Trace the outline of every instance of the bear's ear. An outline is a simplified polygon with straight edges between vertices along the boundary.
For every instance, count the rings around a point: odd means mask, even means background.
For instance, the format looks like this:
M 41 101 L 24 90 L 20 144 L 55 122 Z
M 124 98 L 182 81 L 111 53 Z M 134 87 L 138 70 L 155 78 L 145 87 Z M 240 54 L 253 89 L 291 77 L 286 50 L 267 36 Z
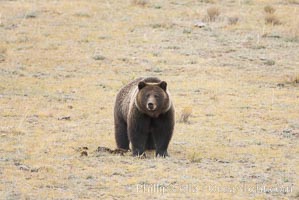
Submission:
M 140 90 L 146 86 L 146 83 L 144 81 L 140 81 L 138 84 L 138 89 Z
M 165 92 L 167 88 L 167 83 L 165 81 L 161 81 L 159 84 L 160 88 L 161 87 Z

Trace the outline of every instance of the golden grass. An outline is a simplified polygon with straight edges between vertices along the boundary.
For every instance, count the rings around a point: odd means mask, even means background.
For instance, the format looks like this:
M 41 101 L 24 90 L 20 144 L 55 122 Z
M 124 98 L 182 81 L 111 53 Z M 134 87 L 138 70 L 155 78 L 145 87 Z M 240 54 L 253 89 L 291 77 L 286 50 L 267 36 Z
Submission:
M 202 19 L 213 1 L 170 1 L 147 1 L 145 6 L 132 6 L 132 1 L 73 1 L 2 1 L 0 8 L 0 54 L 5 58 L 0 63 L 0 197 L 4 199 L 124 199 L 128 197 L 143 199 L 233 199 L 275 199 L 292 198 L 298 195 L 297 137 L 298 133 L 298 61 L 296 40 L 286 39 L 298 36 L 298 12 L 291 3 L 278 4 L 275 14 L 282 23 L 278 26 L 265 26 L 263 9 L 265 5 L 272 5 L 273 1 L 221 1 L 221 13 L 214 22 L 201 29 L 193 27 L 193 20 Z M 138 76 L 156 75 L 167 81 L 176 109 L 176 118 L 188 123 L 176 123 L 175 132 L 169 146 L 170 158 L 154 158 L 154 152 L 147 152 L 148 157 L 144 159 L 132 158 L 130 153 L 122 156 L 95 151 L 99 145 L 115 149 L 113 125 L 113 106 L 116 93 L 125 84 Z M 262 182 L 269 186 L 284 185 L 293 185 L 293 193 L 251 193 L 247 191 L 238 191 L 234 193 L 210 191 L 206 187 L 216 185 L 220 188 L 238 186 L 244 183 L 251 185 Z M 175 185 L 177 192 L 137 192 L 137 184 Z M 230 16 L 236 16 L 240 20 L 231 27 L 222 22 Z M 183 188 L 194 184 L 201 188 L 193 193 Z M 281 74 L 291 74 L 284 82 L 285 87 L 276 86 L 283 81 Z M 263 65 L 265 60 L 275 60 L 275 65 Z M 83 147 L 88 147 L 81 157 Z M 265 32 L 268 37 L 260 37 Z M 30 17 L 25 17 L 28 12 Z

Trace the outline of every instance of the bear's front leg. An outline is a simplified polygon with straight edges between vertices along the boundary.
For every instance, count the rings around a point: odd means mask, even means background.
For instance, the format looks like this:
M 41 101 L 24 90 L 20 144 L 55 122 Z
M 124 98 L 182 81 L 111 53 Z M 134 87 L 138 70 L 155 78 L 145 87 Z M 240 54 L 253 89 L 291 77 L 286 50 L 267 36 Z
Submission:
M 141 157 L 145 157 L 146 144 L 147 138 L 141 131 L 139 131 L 140 135 L 137 137 L 133 137 L 131 138 L 132 150 L 133 156 Z
M 132 145 L 132 148 L 133 156 L 145 156 L 145 154 L 146 146 L 149 134 L 149 129 L 150 121 L 149 117 L 145 116 L 144 114 L 138 113 L 134 113 L 134 118 L 130 117 L 128 121 L 128 133 L 129 139 Z
M 170 134 L 166 135 L 168 136 L 164 135 L 164 137 L 159 136 L 156 140 L 156 156 L 159 157 L 165 157 L 169 156 L 167 151 L 170 139 Z
M 169 111 L 164 114 L 160 115 L 157 119 L 153 120 L 152 127 L 153 132 L 152 133 L 154 140 L 156 148 L 156 156 L 166 157 L 168 154 L 167 149 L 173 133 L 175 121 L 174 116 L 174 111 L 173 106 Z

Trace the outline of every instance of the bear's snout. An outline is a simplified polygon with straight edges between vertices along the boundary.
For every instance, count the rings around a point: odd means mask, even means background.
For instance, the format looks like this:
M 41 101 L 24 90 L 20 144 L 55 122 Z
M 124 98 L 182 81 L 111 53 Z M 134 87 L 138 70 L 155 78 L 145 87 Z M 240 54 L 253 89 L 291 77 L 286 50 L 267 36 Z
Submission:
M 153 111 L 157 108 L 156 107 L 153 103 L 149 102 L 147 105 L 147 109 L 151 111 Z

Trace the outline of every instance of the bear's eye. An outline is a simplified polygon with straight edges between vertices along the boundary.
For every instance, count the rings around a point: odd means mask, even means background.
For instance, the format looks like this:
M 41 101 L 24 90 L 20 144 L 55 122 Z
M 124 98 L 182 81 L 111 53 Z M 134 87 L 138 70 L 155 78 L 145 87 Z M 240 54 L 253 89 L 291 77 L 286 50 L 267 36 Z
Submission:
M 150 94 L 147 94 L 146 97 L 149 98 Z
M 159 96 L 158 95 L 154 95 L 155 98 L 159 98 Z

